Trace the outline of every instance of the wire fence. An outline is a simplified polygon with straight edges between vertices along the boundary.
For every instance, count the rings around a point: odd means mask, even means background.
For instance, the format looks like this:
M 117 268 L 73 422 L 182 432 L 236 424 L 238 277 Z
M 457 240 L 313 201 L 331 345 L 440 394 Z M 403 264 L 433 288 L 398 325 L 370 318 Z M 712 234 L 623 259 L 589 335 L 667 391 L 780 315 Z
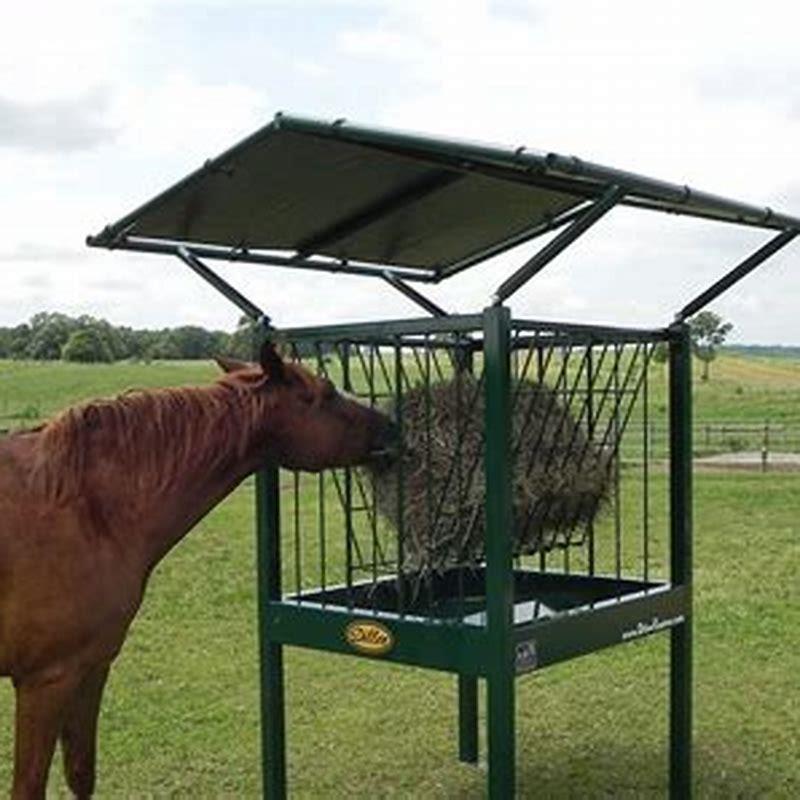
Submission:
M 733 453 L 756 453 L 767 463 L 771 454 L 800 453 L 800 420 L 784 421 L 745 422 L 735 420 L 713 421 L 698 420 L 693 426 L 693 454 L 698 458 Z M 664 425 L 654 422 L 645 427 L 635 426 L 626 434 L 626 440 L 623 446 L 623 459 L 628 452 L 635 452 L 641 447 L 641 436 L 647 435 L 649 450 L 654 459 L 666 458 L 668 451 L 668 429 Z

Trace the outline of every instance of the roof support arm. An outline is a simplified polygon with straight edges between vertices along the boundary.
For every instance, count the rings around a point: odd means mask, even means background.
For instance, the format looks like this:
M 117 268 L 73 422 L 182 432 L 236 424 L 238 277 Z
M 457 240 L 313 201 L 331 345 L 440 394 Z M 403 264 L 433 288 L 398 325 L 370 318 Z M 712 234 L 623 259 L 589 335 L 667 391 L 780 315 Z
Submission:
M 492 299 L 493 304 L 500 304 L 526 283 L 611 209 L 624 197 L 626 190 L 616 185 L 611 187 L 579 217 L 568 227 L 561 232 L 506 280 L 500 286 Z
M 572 222 L 583 214 L 587 209 L 587 205 L 581 204 L 578 208 L 574 208 L 550 218 L 507 239 L 501 241 L 482 250 L 477 253 L 447 267 L 439 273 L 438 280 L 440 281 L 505 251 Z
M 772 239 L 706 290 L 681 309 L 676 315 L 675 322 L 682 322 L 692 316 L 711 302 L 794 239 L 800 233 L 800 229 L 790 229 L 784 231 Z
M 383 277 L 388 283 L 407 297 L 427 311 L 433 316 L 442 318 L 450 315 L 443 309 L 421 293 L 387 270 L 384 272 Z
M 198 259 L 193 253 L 183 246 L 178 246 L 175 252 L 178 257 L 197 274 L 210 284 L 248 316 L 252 320 L 266 328 L 271 328 L 271 320 L 262 310 Z

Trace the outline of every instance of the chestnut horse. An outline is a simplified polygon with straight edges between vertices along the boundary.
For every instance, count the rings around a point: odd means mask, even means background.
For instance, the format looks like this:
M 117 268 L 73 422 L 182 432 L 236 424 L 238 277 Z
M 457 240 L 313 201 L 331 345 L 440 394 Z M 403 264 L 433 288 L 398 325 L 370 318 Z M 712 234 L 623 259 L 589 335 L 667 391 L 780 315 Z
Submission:
M 150 571 L 193 526 L 249 474 L 266 463 L 310 471 L 362 463 L 387 446 L 392 423 L 380 413 L 340 395 L 329 381 L 315 377 L 298 365 L 284 363 L 269 343 L 262 350 L 260 364 L 218 359 L 226 374 L 210 386 L 137 392 L 68 409 L 40 428 L 0 438 L 0 676 L 10 676 L 16 690 L 16 712 L 13 799 L 42 798 L 57 739 L 61 740 L 67 785 L 78 798 L 89 797 L 94 790 L 97 719 L 106 676 L 139 607 Z

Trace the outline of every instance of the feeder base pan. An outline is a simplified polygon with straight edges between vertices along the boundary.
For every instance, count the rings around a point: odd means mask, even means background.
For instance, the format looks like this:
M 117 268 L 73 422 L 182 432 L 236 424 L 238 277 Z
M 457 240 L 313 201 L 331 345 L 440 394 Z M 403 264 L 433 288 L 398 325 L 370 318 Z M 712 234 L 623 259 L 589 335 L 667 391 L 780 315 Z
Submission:
M 486 571 L 484 567 L 451 569 L 431 577 L 417 588 L 407 578 L 403 585 L 394 577 L 311 591 L 285 597 L 284 602 L 299 602 L 367 614 L 382 613 L 418 617 L 483 626 L 486 622 Z M 664 583 L 608 577 L 579 575 L 519 569 L 514 571 L 514 623 L 520 624 L 549 619 L 578 609 L 602 606 L 664 587 Z

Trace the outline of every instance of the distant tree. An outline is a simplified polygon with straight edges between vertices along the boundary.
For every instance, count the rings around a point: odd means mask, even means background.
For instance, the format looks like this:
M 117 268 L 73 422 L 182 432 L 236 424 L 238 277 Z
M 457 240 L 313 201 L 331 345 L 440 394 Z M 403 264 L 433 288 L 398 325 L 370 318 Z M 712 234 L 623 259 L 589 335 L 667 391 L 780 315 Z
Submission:
M 106 335 L 105 336 L 102 327 L 94 325 L 73 332 L 64 346 L 61 355 L 65 361 L 89 363 L 100 362 L 112 362 L 114 358 L 114 353 Z
M 171 335 L 171 329 L 163 329 L 157 333 L 149 350 L 148 357 L 154 359 L 161 359 L 172 360 L 181 358 L 181 353 L 176 339 Z
M 226 350 L 222 351 L 227 355 L 243 359 L 252 359 L 256 338 L 256 324 L 252 319 L 247 316 L 241 316 L 238 321 L 237 328 L 235 332 L 229 336 Z
M 723 321 L 721 317 L 712 311 L 702 311 L 689 320 L 690 329 L 694 353 L 703 363 L 702 381 L 708 380 L 710 364 L 717 356 L 718 350 L 724 342 L 728 334 L 733 328 L 732 323 Z
M 0 329 L 0 358 L 6 359 L 11 357 L 11 345 L 13 337 L 13 329 L 11 328 L 4 327 Z
M 25 355 L 29 358 L 36 360 L 56 360 L 60 358 L 62 349 L 71 335 L 79 326 L 78 321 L 62 313 L 41 312 L 34 315 L 30 321 L 30 336 Z
M 105 320 L 87 315 L 72 317 L 61 313 L 44 311 L 35 314 L 27 324 L 0 328 L 0 358 L 24 358 L 54 360 L 62 357 L 74 360 L 117 360 L 129 358 L 149 361 L 153 359 L 207 359 L 217 355 L 237 355 L 244 358 L 251 357 L 255 332 L 253 323 L 246 317 L 241 318 L 235 333 L 208 330 L 199 326 L 186 326 L 156 330 L 138 330 L 123 326 L 115 326 Z M 92 331 L 89 335 L 82 335 L 70 343 L 73 333 Z
M 28 324 L 23 323 L 11 329 L 9 344 L 9 357 L 16 359 L 26 359 L 31 336 L 31 330 Z

